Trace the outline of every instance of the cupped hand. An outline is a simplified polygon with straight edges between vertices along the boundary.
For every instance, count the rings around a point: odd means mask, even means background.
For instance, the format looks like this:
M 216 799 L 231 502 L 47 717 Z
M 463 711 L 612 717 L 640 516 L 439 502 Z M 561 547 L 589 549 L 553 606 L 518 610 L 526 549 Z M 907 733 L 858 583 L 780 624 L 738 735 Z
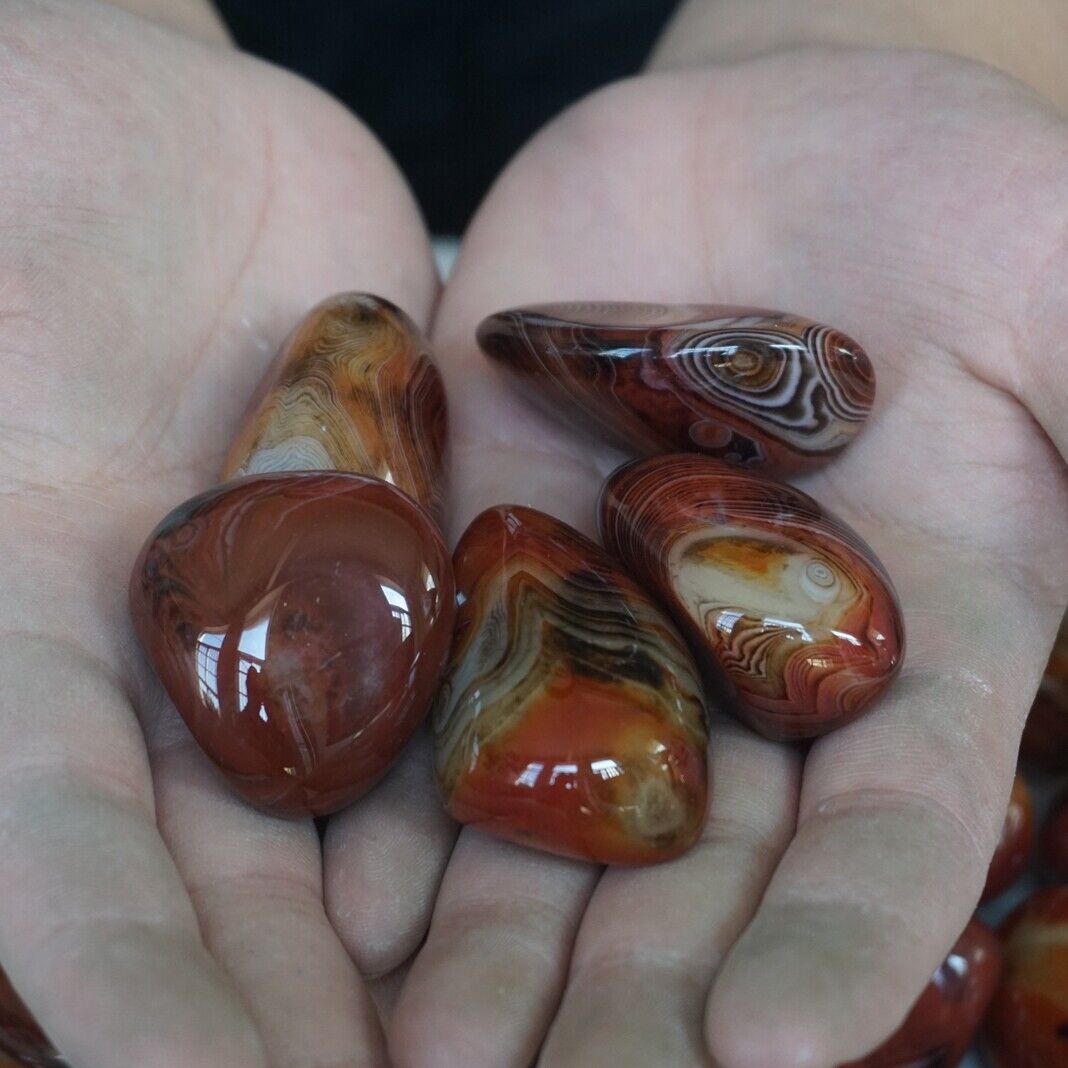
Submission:
M 866 1053 L 894 1029 L 974 909 L 1006 806 L 1021 727 L 1068 593 L 1065 531 L 1068 376 L 1062 356 L 1068 321 L 1068 269 L 1063 192 L 1068 182 L 1068 131 L 1061 119 L 1020 84 L 983 67 L 931 53 L 794 51 L 730 66 L 643 77 L 603 91 L 557 119 L 520 154 L 493 189 L 469 232 L 436 320 L 435 344 L 449 384 L 454 432 L 454 538 L 481 508 L 501 502 L 530 503 L 593 533 L 596 492 L 620 455 L 530 409 L 501 383 L 473 345 L 479 318 L 514 303 L 560 299 L 730 303 L 784 308 L 839 327 L 862 342 L 878 368 L 878 397 L 869 428 L 844 456 L 800 484 L 856 528 L 886 564 L 902 599 L 909 642 L 904 672 L 865 717 L 801 751 L 764 740 L 719 716 L 711 742 L 713 800 L 703 839 L 687 856 L 659 867 L 605 870 L 536 853 L 463 829 L 448 861 L 427 937 L 399 994 L 389 1046 L 399 1066 L 504 1065 L 607 1065 L 699 1065 L 712 1057 L 725 1068 L 824 1068 Z
M 359 974 L 324 909 L 321 844 L 312 821 L 290 823 L 264 817 L 235 799 L 197 749 L 136 648 L 125 606 L 129 571 L 141 542 L 158 519 L 184 498 L 213 484 L 240 412 L 281 339 L 308 307 L 334 290 L 363 289 L 381 293 L 426 323 L 437 285 L 423 228 L 402 182 L 373 139 L 343 110 L 306 84 L 221 46 L 208 46 L 101 3 L 4 0 L 0 18 L 0 543 L 0 962 L 58 1046 L 78 1068 L 243 1068 L 380 1064 L 385 1062 L 381 1026 Z M 368 842 L 387 813 L 381 792 L 359 816 Z M 452 834 L 440 815 L 420 834 Z

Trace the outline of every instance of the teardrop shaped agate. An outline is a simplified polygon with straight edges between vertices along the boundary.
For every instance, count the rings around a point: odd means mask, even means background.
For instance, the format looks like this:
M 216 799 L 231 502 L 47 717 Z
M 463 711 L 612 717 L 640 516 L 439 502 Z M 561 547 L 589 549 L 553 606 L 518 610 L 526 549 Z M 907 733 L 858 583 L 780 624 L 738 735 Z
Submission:
M 701 686 L 690 655 L 671 622 L 603 550 L 563 522 L 527 507 L 501 506 L 484 511 L 468 528 L 454 554 L 459 606 L 451 659 L 434 713 L 438 777 L 448 810 L 456 819 L 502 837 L 558 853 L 608 864 L 642 864 L 675 858 L 695 841 L 703 824 L 707 799 L 706 724 Z
M 485 319 L 478 329 L 479 345 L 531 399 L 582 428 L 594 430 L 628 452 L 639 455 L 688 450 L 705 453 L 739 466 L 785 472 L 814 467 L 836 456 L 862 430 L 875 398 L 875 376 L 870 360 L 857 343 L 839 331 L 793 314 L 748 307 L 607 302 L 537 304 L 499 312 Z
M 600 501 L 601 538 L 632 575 L 657 595 L 687 638 L 710 685 L 728 707 L 766 737 L 781 739 L 814 737 L 856 718 L 889 684 L 901 666 L 905 636 L 896 595 L 883 566 L 858 535 L 798 489 L 704 457 L 686 454 L 655 457 L 620 467 L 606 482 Z

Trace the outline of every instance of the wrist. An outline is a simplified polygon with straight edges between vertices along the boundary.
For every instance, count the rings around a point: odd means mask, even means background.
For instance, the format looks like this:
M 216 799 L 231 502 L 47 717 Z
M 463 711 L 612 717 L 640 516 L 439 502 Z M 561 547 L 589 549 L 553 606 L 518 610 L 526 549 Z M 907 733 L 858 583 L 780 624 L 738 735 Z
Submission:
M 1068 111 L 1068 66 L 1064 62 L 1064 48 L 1068 38 L 1068 8 L 1059 0 L 897 0 L 689 0 L 679 8 L 654 50 L 649 66 L 662 69 L 711 62 L 733 62 L 792 48 L 824 45 L 834 47 L 925 49 L 950 53 L 990 64 L 1024 81 L 1061 107 Z

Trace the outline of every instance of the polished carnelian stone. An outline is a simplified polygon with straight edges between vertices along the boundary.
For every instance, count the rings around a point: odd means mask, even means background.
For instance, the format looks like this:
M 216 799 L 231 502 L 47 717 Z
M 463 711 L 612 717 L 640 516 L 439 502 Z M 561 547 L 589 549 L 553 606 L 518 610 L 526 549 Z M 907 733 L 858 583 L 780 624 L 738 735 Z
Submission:
M 1041 851 L 1043 865 L 1050 874 L 1061 882 L 1068 882 L 1068 787 L 1055 798 L 1046 819 L 1043 829 Z
M 68 1062 L 58 1054 L 12 986 L 6 974 L 0 968 L 0 1068 L 5 1064 L 4 1054 L 9 1055 L 17 1064 L 35 1068 L 67 1068 Z
M 955 1068 L 964 1056 L 980 1023 L 996 987 L 1001 965 L 1001 948 L 997 935 L 978 918 L 973 918 L 934 975 L 898 1030 L 882 1045 L 865 1057 L 840 1068 L 911 1068 L 922 1065 Z
M 539 304 L 497 312 L 478 327 L 478 344 L 523 392 L 543 407 L 585 429 L 594 430 L 630 453 L 647 454 L 692 450 L 741 466 L 786 472 L 825 463 L 847 446 L 864 426 L 875 396 L 875 375 L 868 357 L 856 342 L 836 330 L 792 314 L 761 309 L 711 305 L 666 305 L 624 302 Z
M 989 867 L 987 879 L 980 902 L 989 901 L 1007 890 L 1026 870 L 1032 853 L 1034 841 L 1034 816 L 1031 795 L 1023 776 L 1017 774 L 1014 780 L 1008 808 L 999 841 Z
M 428 515 L 404 493 L 374 478 L 339 473 L 253 475 L 202 494 L 173 510 L 150 535 L 131 577 L 130 603 L 137 632 L 164 686 L 201 746 L 246 800 L 280 815 L 322 815 L 342 807 L 368 789 L 385 770 L 422 719 L 435 692 L 448 649 L 454 610 L 454 590 L 448 552 Z
M 1063 1068 L 1068 1065 L 1068 886 L 1039 890 L 1017 908 L 1001 926 L 1005 955 L 1005 969 L 983 1025 L 989 1062 L 992 1068 Z
M 404 312 L 383 298 L 363 293 L 341 293 L 321 302 L 297 325 L 259 385 L 224 464 L 223 479 L 258 473 L 311 470 L 334 470 L 374 476 L 401 488 L 439 519 L 445 490 L 444 459 L 447 433 L 445 396 L 442 381 L 418 328 Z
M 649 863 L 674 858 L 694 843 L 704 822 L 707 795 L 706 726 L 703 699 L 695 665 L 671 622 L 599 547 L 559 520 L 526 507 L 502 506 L 481 513 L 466 531 L 454 554 L 459 606 L 451 660 L 434 713 L 438 778 L 449 811 L 455 818 L 496 835 L 558 853 L 613 864 Z
M 1068 616 L 1060 628 L 1025 728 L 1021 744 L 1021 759 L 1033 767 L 1056 773 L 1068 772 Z
M 855 719 L 889 684 L 901 666 L 905 635 L 896 595 L 882 565 L 858 535 L 805 494 L 785 484 L 733 468 L 711 458 L 686 454 L 654 457 L 619 468 L 606 483 L 600 503 L 601 534 L 607 547 L 623 561 L 628 571 L 660 599 L 687 637 L 711 687 L 729 708 L 765 736 L 778 739 L 813 737 Z

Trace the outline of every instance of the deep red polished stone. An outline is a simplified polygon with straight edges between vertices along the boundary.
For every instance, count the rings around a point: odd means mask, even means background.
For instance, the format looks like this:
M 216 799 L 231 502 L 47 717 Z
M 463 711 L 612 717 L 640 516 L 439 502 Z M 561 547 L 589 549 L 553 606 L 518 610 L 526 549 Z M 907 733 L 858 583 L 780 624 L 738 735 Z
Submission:
M 1030 791 L 1022 775 L 1016 774 L 1001 835 L 989 868 L 981 902 L 986 902 L 1001 894 L 1016 882 L 1028 867 L 1034 844 L 1034 814 Z
M 829 460 L 849 444 L 864 425 L 875 396 L 875 377 L 871 363 L 859 345 L 838 331 L 791 314 L 760 309 L 710 305 L 664 305 L 620 302 L 539 304 L 500 312 L 484 320 L 477 331 L 480 345 L 534 401 L 600 433 L 629 452 L 643 454 L 695 449 L 735 464 L 784 472 L 811 467 Z
M 1068 1064 L 1068 886 L 1041 890 L 1032 895 L 1011 914 L 1001 927 L 1005 958 L 1003 974 L 983 1026 L 989 1068 L 1065 1068 Z
M 924 1066 L 951 1068 L 959 1064 L 972 1041 L 996 987 L 1001 966 L 1001 947 L 997 935 L 978 918 L 973 918 L 911 1010 L 900 1028 L 879 1048 L 866 1057 L 839 1068 L 918 1068 Z
M 222 479 L 267 472 L 310 470 L 337 470 L 375 476 L 405 491 L 439 518 L 445 490 L 446 405 L 443 383 L 416 325 L 404 312 L 383 298 L 363 293 L 341 293 L 321 302 L 297 325 L 259 385 L 223 466 Z
M 1042 862 L 1048 872 L 1059 881 L 1068 883 L 1068 788 L 1064 788 L 1055 798 L 1048 814 L 1043 828 L 1041 846 Z
M 693 844 L 703 825 L 707 798 L 706 723 L 701 686 L 696 667 L 674 625 L 602 549 L 562 522 L 528 507 L 502 506 L 483 512 L 469 527 L 453 554 L 460 607 L 450 665 L 434 713 L 438 779 L 452 816 L 496 835 L 559 853 L 611 864 L 640 864 L 672 859 Z
M 1025 728 L 1021 744 L 1021 758 L 1030 766 L 1057 773 L 1068 772 L 1068 616 L 1061 626 Z
M 378 479 L 339 473 L 254 475 L 201 494 L 172 511 L 150 535 L 131 577 L 130 604 L 137 632 L 171 698 L 203 749 L 248 801 L 283 816 L 322 815 L 342 807 L 368 789 L 384 771 L 422 719 L 436 689 L 448 649 L 454 611 L 454 589 L 448 552 L 427 514 L 406 495 Z
M 882 565 L 858 535 L 806 495 L 790 486 L 730 467 L 712 458 L 686 454 L 651 458 L 619 468 L 608 480 L 601 495 L 600 520 L 603 542 L 669 610 L 687 638 L 713 689 L 729 708 L 766 736 L 779 739 L 813 737 L 856 718 L 889 684 L 901 666 L 905 635 L 896 595 Z
M 12 986 L 6 974 L 0 968 L 0 1068 L 5 1064 L 4 1054 L 9 1055 L 17 1064 L 35 1068 L 67 1068 L 68 1062 L 58 1054 Z

